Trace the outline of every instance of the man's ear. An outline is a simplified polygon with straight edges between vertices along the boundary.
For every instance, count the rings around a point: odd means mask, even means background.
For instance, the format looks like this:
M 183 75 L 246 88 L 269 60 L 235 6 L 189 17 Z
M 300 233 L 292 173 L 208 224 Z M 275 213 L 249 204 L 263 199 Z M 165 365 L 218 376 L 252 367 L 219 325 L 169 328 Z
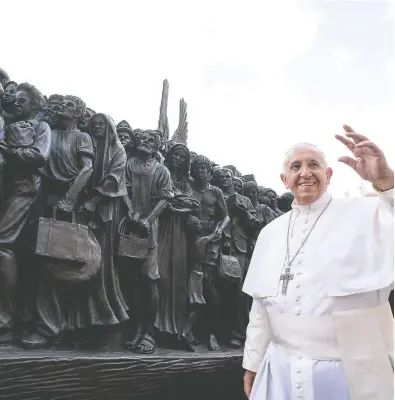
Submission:
M 331 178 L 333 174 L 333 171 L 329 166 L 326 171 L 326 176 L 327 176 L 326 180 L 326 184 L 329 185 L 330 183 Z
M 281 173 L 280 178 L 284 184 L 285 188 L 288 189 L 289 189 L 289 186 L 287 182 L 286 175 L 287 174 Z

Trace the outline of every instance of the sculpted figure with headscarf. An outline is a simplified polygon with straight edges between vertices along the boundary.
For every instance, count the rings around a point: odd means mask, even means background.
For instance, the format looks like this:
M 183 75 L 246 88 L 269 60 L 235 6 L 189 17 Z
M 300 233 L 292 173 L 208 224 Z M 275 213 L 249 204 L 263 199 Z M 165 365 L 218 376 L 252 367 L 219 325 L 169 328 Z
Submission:
M 156 343 L 154 335 L 154 326 L 158 311 L 158 281 L 160 277 L 158 263 L 158 237 L 159 231 L 158 218 L 174 195 L 171 182 L 169 170 L 157 161 L 155 156 L 159 150 L 160 140 L 159 132 L 154 130 L 141 131 L 137 148 L 137 155 L 128 159 L 126 167 L 126 179 L 128 187 L 128 196 L 124 196 L 128 211 L 129 219 L 140 225 L 143 230 L 148 234 L 147 239 L 149 248 L 147 256 L 142 260 L 129 260 L 130 266 L 126 268 L 123 283 L 131 288 L 132 299 L 130 299 L 137 328 L 133 339 L 125 341 L 125 347 L 133 351 L 146 354 L 152 353 L 155 349 Z
M 114 263 L 115 249 L 119 218 L 120 199 L 126 194 L 125 175 L 126 153 L 118 138 L 114 123 L 110 117 L 101 113 L 93 115 L 88 124 L 88 128 L 92 140 L 94 156 L 93 171 L 86 193 L 87 198 L 82 207 L 86 219 L 93 230 L 101 249 L 101 265 L 98 273 L 89 283 L 89 293 L 88 306 L 84 323 L 85 330 L 79 338 L 79 347 L 99 347 L 105 344 L 109 331 L 108 327 L 118 324 L 128 319 L 127 307 L 121 292 L 118 273 Z

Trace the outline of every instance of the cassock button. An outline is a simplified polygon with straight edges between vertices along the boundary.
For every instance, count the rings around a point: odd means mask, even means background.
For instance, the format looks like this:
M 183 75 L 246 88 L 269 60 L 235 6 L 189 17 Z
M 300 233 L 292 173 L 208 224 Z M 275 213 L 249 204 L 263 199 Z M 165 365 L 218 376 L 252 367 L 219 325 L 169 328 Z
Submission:
M 301 300 L 300 296 L 297 296 L 296 299 L 297 303 L 298 302 Z
M 299 288 L 300 288 L 300 284 L 297 284 L 296 287 Z
M 297 312 L 296 310 L 296 315 L 299 316 L 300 316 L 301 312 L 298 310 Z
M 299 374 L 301 373 L 301 370 L 298 370 L 296 371 L 298 375 Z
M 300 260 L 299 259 L 298 264 L 300 264 L 304 261 L 302 260 Z
M 302 387 L 303 386 L 299 384 L 295 387 L 297 387 L 297 389 L 301 389 Z
M 296 275 L 298 275 L 298 276 L 302 275 L 302 272 L 297 272 Z

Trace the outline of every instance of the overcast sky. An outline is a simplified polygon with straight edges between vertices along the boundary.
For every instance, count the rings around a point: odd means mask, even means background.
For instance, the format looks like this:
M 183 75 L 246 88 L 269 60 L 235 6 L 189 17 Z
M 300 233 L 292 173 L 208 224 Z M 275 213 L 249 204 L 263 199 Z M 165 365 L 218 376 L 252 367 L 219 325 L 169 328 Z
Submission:
M 393 166 L 395 153 L 393 144 L 395 99 L 394 16 L 390 1 L 285 0 L 201 1 L 181 0 L 69 1 L 20 0 L 1 3 L 1 30 L 2 34 L 0 66 L 8 71 L 12 80 L 33 82 L 44 94 L 58 93 L 79 95 L 93 110 L 110 114 L 117 122 L 126 118 L 134 128 L 157 128 L 162 82 L 167 77 L 170 85 L 169 108 L 168 112 L 171 133 L 177 128 L 179 98 L 184 97 L 188 105 L 189 148 L 221 164 L 234 164 L 243 174 L 254 173 L 259 183 L 282 192 L 283 188 L 279 178 L 284 153 L 297 142 L 308 141 L 322 148 L 327 154 L 329 162 L 334 168 L 332 192 L 342 195 L 346 190 L 355 191 L 360 182 L 354 172 L 336 162 L 337 156 L 348 154 L 334 138 L 334 134 L 341 132 L 342 123 L 347 123 L 382 146 Z

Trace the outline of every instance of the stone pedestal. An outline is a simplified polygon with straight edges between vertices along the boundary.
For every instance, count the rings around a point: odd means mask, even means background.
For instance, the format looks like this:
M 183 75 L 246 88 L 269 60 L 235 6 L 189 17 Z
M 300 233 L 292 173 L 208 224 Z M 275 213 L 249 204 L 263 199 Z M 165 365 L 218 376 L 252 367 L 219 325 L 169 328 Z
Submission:
M 49 350 L 39 351 L 23 351 L 18 349 L 0 348 L 0 400 L 58 400 L 62 399 L 73 400 L 119 400 L 130 399 L 153 400 L 244 400 L 242 384 L 242 351 L 225 350 L 218 353 L 207 352 L 203 346 L 194 353 L 160 350 L 155 355 L 145 356 L 122 352 L 92 352 Z

